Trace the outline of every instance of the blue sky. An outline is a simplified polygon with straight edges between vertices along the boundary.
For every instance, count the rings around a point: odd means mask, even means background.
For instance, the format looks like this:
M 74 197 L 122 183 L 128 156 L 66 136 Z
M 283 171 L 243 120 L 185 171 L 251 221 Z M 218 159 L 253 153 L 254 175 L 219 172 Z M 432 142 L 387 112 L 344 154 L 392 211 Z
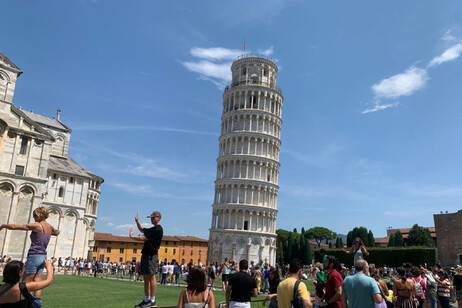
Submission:
M 442 211 L 454 212 L 461 209 L 462 185 L 460 161 L 462 150 L 460 139 L 462 128 L 462 58 L 462 3 L 458 1 L 309 1 L 264 0 L 250 1 L 11 1 L 3 1 L 1 50 L 24 71 L 17 84 L 14 104 L 53 117 L 59 107 L 62 111 L 61 119 L 73 129 L 70 155 L 88 169 L 104 177 L 96 231 L 127 235 L 137 211 L 144 217 L 153 210 L 161 210 L 165 233 L 171 235 L 193 235 L 207 238 L 210 227 L 222 102 L 223 85 L 229 80 L 232 60 L 243 53 L 244 36 L 248 51 L 272 56 L 279 65 L 278 85 L 282 88 L 284 97 L 277 228 L 324 226 L 343 234 L 357 226 L 371 228 L 376 237 L 385 236 L 387 227 L 433 226 L 433 214 Z

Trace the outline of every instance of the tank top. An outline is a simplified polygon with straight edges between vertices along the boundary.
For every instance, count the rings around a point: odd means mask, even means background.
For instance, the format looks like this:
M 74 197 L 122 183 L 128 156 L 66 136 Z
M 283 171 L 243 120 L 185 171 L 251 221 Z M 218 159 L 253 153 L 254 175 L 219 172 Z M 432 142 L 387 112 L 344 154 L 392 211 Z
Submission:
M 27 308 L 27 301 L 26 299 L 13 303 L 6 303 L 0 304 L 0 308 Z M 15 286 L 16 284 L 12 286 L 11 285 L 5 289 L 1 292 L 0 297 L 4 294 L 8 292 L 11 288 Z
M 355 247 L 353 251 L 354 257 L 354 262 L 355 262 L 360 259 L 364 259 L 364 257 L 361 247 L 357 250 L 355 250 Z
M 208 308 L 207 300 L 209 293 L 209 291 L 208 290 L 204 291 L 204 295 L 203 302 L 197 303 L 190 303 L 187 289 L 185 287 L 186 293 L 186 299 L 187 301 L 184 306 L 186 308 Z
M 40 222 L 40 225 L 42 229 L 42 233 L 35 232 L 33 231 L 30 236 L 31 241 L 31 245 L 29 251 L 28 250 L 28 255 L 47 255 L 47 251 L 46 250 L 51 237 L 51 234 L 46 234 L 43 226 Z

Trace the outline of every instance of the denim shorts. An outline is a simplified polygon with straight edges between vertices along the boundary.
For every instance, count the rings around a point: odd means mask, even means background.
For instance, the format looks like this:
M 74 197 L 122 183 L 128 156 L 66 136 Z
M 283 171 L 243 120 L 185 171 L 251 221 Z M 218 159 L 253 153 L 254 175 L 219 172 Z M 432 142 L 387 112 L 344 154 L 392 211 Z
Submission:
M 25 274 L 30 274 L 43 273 L 44 268 L 45 264 L 44 262 L 46 259 L 46 255 L 28 255 L 27 260 L 25 264 Z

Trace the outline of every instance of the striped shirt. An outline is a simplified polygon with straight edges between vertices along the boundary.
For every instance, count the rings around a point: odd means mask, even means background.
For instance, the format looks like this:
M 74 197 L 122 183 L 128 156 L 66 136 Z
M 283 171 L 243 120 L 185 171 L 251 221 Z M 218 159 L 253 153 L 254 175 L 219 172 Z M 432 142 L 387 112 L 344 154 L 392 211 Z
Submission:
M 446 278 L 447 279 L 442 280 L 439 282 L 438 283 L 437 291 L 437 295 L 443 297 L 450 297 L 450 280 Z

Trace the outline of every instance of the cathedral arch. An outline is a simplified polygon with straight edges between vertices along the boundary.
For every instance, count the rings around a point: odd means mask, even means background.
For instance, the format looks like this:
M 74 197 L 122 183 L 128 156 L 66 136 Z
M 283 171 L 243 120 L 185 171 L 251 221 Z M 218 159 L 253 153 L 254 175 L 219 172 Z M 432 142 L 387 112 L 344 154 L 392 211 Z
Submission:
M 6 179 L 0 182 L 0 193 L 4 193 L 5 194 L 11 191 L 12 194 L 16 189 L 16 185 L 13 181 Z

